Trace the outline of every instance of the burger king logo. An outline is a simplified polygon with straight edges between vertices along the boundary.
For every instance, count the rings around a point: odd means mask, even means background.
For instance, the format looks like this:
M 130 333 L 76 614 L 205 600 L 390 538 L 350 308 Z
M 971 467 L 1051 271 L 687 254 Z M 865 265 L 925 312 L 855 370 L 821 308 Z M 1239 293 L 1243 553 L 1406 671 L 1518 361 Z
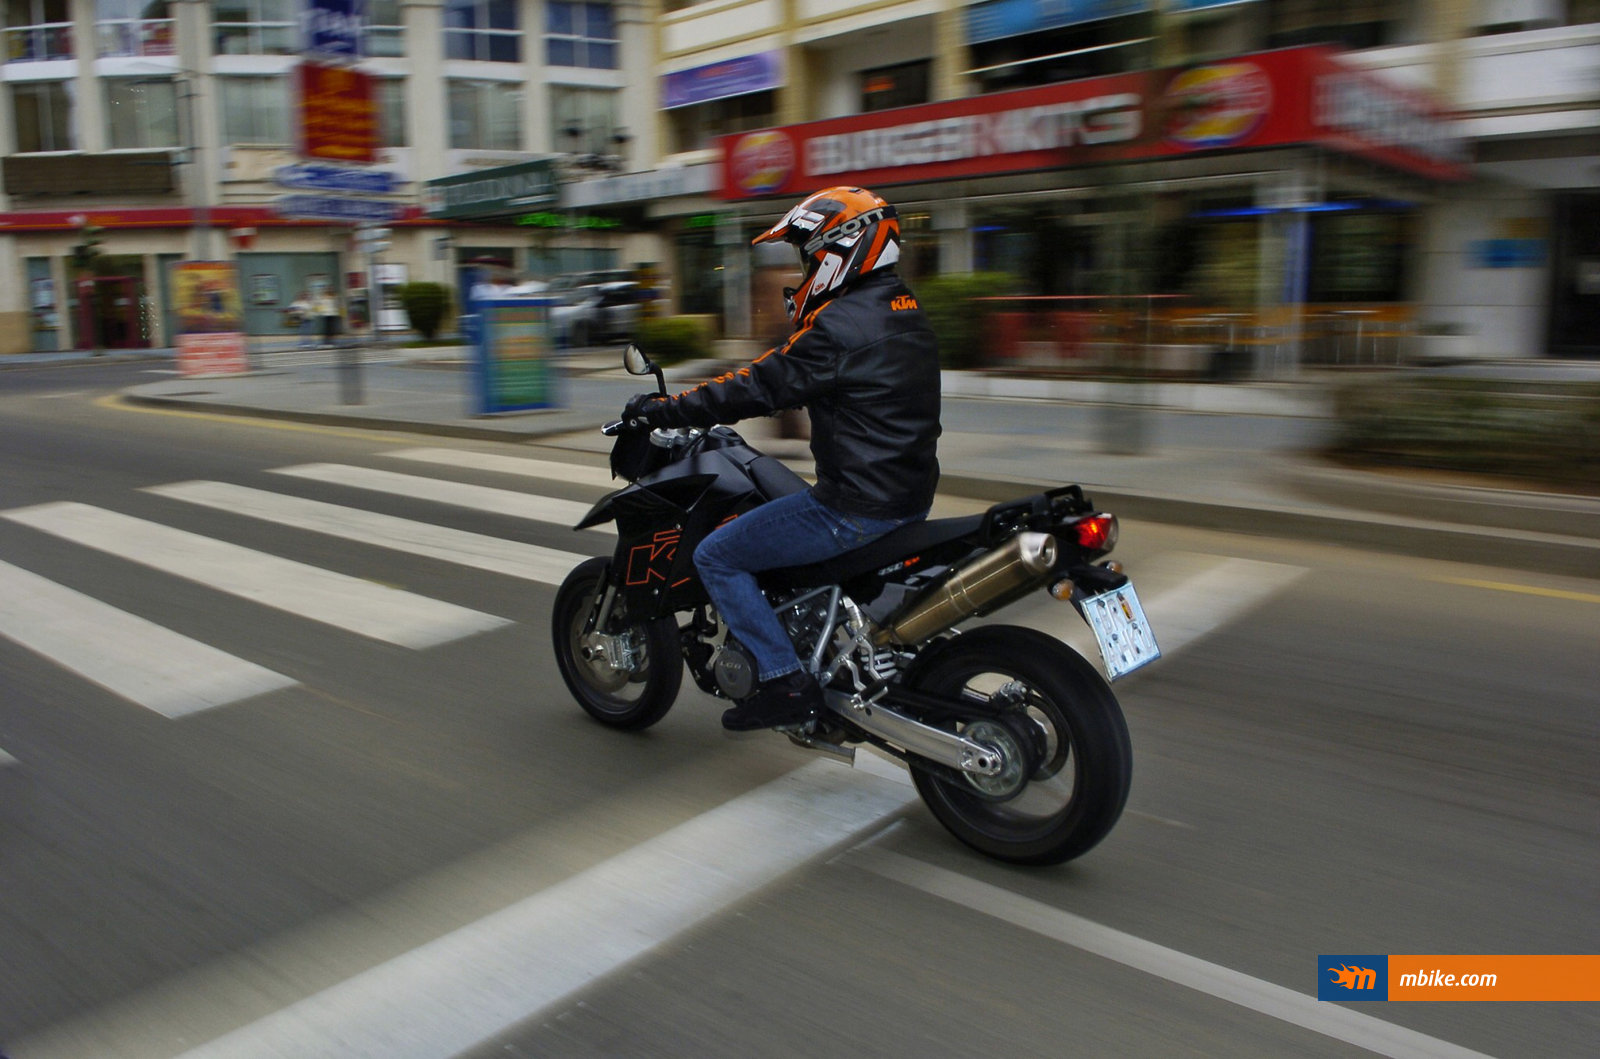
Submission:
M 735 186 L 746 194 L 762 194 L 777 190 L 785 184 L 794 170 L 795 162 L 794 146 L 786 134 L 776 129 L 745 134 L 736 141 L 730 153 L 730 177 Z
M 1201 66 L 1182 72 L 1169 83 L 1162 100 L 1166 112 L 1165 135 L 1171 143 L 1192 149 L 1226 147 L 1240 143 L 1256 131 L 1270 111 L 1272 98 L 1270 78 L 1258 67 L 1244 61 Z

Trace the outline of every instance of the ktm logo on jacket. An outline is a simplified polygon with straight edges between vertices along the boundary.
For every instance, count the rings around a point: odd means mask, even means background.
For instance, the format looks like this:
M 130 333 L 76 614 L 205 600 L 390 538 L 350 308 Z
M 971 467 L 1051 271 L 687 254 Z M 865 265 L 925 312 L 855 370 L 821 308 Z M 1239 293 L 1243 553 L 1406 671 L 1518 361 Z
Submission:
M 900 311 L 918 309 L 919 307 L 918 303 L 913 296 L 908 294 L 895 297 L 891 304 L 891 311 Z

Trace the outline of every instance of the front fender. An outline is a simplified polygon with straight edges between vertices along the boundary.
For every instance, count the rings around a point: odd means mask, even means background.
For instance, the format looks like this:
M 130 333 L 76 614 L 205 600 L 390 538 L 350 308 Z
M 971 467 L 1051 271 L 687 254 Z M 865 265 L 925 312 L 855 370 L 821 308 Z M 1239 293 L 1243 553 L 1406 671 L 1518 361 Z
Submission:
M 615 490 L 601 498 L 579 522 L 574 526 L 574 530 L 582 530 L 614 520 L 616 516 L 614 506 L 616 499 L 623 493 L 633 486 L 629 486 L 622 489 Z

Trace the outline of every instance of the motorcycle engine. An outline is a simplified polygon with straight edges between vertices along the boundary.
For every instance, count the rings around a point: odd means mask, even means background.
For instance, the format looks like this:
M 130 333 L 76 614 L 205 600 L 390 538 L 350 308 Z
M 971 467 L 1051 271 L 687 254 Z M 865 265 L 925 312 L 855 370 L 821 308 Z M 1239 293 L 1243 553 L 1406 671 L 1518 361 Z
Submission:
M 721 645 L 712 664 L 712 671 L 718 687 L 729 699 L 741 700 L 752 694 L 757 682 L 757 667 L 752 655 L 735 640 L 730 637 Z

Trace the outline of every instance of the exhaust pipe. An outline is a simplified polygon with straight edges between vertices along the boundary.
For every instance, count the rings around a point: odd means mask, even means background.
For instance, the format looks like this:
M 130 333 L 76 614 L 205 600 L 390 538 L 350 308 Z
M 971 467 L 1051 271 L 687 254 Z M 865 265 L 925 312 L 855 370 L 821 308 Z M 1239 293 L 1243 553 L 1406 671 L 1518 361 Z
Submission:
M 1003 545 L 968 562 L 889 616 L 871 636 L 876 646 L 918 644 L 971 616 L 985 613 L 1042 584 L 1053 569 L 1057 556 L 1057 543 L 1052 535 L 1027 531 L 1010 538 Z

